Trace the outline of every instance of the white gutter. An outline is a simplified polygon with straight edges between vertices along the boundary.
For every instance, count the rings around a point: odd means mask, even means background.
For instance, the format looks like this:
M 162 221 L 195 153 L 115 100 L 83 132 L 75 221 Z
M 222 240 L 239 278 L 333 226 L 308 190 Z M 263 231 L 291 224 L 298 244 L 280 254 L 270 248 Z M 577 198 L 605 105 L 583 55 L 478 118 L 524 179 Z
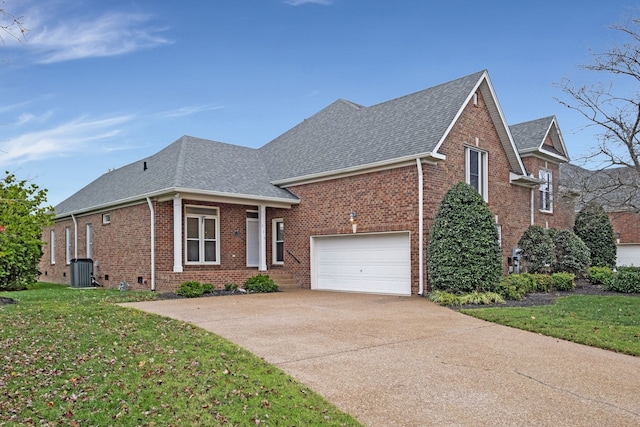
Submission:
M 71 215 L 74 225 L 74 258 L 78 260 L 78 226 L 76 218 L 74 215 Z
M 424 228 L 423 219 L 424 215 L 423 198 L 423 172 L 420 158 L 416 158 L 417 169 L 418 173 L 418 194 L 419 202 L 418 206 L 419 228 L 418 234 L 419 242 L 419 295 L 423 295 L 424 291 Z
M 149 197 L 146 197 L 150 212 L 150 230 L 151 238 L 150 236 L 151 252 L 151 291 L 155 291 L 155 213 L 153 205 Z
M 278 186 L 285 187 L 318 180 L 331 179 L 345 175 L 349 175 L 355 173 L 365 173 L 380 168 L 386 169 L 399 166 L 403 163 L 410 163 L 417 158 L 423 158 L 428 162 L 437 162 L 442 160 L 446 160 L 446 156 L 436 152 L 425 152 L 423 153 L 413 154 L 397 158 L 390 159 L 372 163 L 323 172 L 272 181 L 271 184 Z
M 173 187 L 160 190 L 100 204 L 85 208 L 75 210 L 56 215 L 55 219 L 107 209 L 129 204 L 139 203 L 147 197 L 157 197 L 171 195 L 175 193 L 181 193 L 186 195 L 218 197 L 224 197 L 230 200 L 237 200 L 237 203 L 246 204 L 256 204 L 256 202 L 263 202 L 269 205 L 275 204 L 288 205 L 296 205 L 300 203 L 300 199 L 287 199 L 278 197 L 260 196 L 255 196 L 243 194 L 235 194 L 213 191 L 196 190 L 187 188 L 177 187 Z

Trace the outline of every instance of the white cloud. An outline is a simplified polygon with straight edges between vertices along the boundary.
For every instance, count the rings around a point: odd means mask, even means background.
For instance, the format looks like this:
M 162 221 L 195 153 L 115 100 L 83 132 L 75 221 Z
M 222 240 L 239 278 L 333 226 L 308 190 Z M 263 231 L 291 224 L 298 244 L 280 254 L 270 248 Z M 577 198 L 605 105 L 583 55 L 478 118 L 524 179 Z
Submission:
M 72 19 L 49 22 L 50 17 L 42 19 L 43 12 L 32 9 L 25 16 L 29 16 L 27 42 L 20 46 L 28 49 L 36 55 L 34 62 L 39 63 L 53 63 L 91 57 L 100 57 L 120 55 L 129 53 L 142 49 L 173 43 L 161 34 L 166 28 L 154 28 L 149 25 L 150 17 L 146 15 L 117 12 L 106 13 L 96 18 L 76 17 Z
M 46 122 L 53 114 L 52 110 L 38 116 L 32 113 L 23 113 L 19 116 L 17 121 L 12 126 L 21 126 L 30 123 L 37 122 L 39 123 Z
M 100 141 L 117 136 L 121 131 L 119 126 L 132 120 L 133 116 L 120 116 L 110 118 L 91 120 L 84 117 L 63 124 L 51 129 L 29 133 L 7 140 L 0 142 L 0 165 L 20 163 L 24 162 L 85 152 L 97 148 L 90 143 Z
M 160 113 L 162 116 L 167 118 L 182 117 L 202 112 L 207 111 L 215 110 L 224 108 L 223 106 L 215 104 L 206 104 L 202 105 L 187 106 L 172 110 L 171 110 Z
M 293 6 L 297 6 L 307 4 L 315 4 L 328 5 L 332 3 L 332 0 L 283 0 L 284 2 L 285 3 Z

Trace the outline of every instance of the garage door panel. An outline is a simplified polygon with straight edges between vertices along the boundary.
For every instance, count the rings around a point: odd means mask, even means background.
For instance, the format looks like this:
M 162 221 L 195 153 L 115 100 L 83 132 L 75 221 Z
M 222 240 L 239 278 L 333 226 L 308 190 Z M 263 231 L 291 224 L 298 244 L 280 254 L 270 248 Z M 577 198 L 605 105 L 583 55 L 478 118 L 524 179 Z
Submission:
M 410 295 L 410 282 L 411 270 L 409 233 L 389 233 L 385 234 L 355 235 L 322 237 L 314 237 L 314 252 L 312 270 L 312 287 L 316 289 L 376 293 Z
M 630 244 L 617 245 L 617 266 L 640 266 L 640 245 Z

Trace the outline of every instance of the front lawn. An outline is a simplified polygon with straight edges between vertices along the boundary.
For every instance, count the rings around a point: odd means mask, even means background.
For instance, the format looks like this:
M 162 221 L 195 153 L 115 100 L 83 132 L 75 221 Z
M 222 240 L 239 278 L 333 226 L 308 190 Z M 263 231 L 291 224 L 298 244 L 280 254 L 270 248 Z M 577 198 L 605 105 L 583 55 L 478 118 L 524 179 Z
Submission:
M 27 291 L 1 294 L 19 303 L 0 306 L 0 425 L 75 426 L 107 425 L 132 426 L 207 425 L 359 426 L 358 422 L 283 372 L 234 344 L 191 324 L 115 305 L 115 303 L 156 298 L 156 294 L 149 292 L 122 292 L 115 290 L 74 290 L 61 285 L 39 284 Z
M 577 295 L 558 298 L 554 304 L 541 306 L 468 309 L 460 310 L 465 314 L 492 322 L 596 347 L 640 357 L 640 297 L 626 296 L 597 296 Z

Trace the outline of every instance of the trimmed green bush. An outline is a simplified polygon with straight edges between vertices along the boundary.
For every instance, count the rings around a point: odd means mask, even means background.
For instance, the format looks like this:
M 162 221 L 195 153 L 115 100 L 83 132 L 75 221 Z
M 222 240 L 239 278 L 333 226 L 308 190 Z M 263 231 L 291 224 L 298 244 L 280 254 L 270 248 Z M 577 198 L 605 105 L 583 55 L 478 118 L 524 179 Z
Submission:
M 616 274 L 611 268 L 607 267 L 600 267 L 594 266 L 589 269 L 589 274 L 588 278 L 591 284 L 596 285 L 611 286 L 616 276 Z
M 555 247 L 556 262 L 553 264 L 552 269 L 555 272 L 565 272 L 574 274 L 579 277 L 585 276 L 590 265 L 590 253 L 589 249 L 583 241 L 571 231 L 564 229 L 551 234 Z
M 210 283 L 204 283 L 203 286 L 203 293 L 213 293 L 215 289 L 214 285 Z
M 530 273 L 547 273 L 556 260 L 555 257 L 555 249 L 553 241 L 549 233 L 541 227 L 536 225 L 531 225 L 523 234 L 518 243 L 518 247 L 522 249 L 523 262 L 525 270 Z
M 575 275 L 571 273 L 560 272 L 558 273 L 553 273 L 551 277 L 553 278 L 554 282 L 554 288 L 559 291 L 569 291 L 575 289 Z
M 260 275 L 260 274 L 250 278 L 245 282 L 244 287 L 247 292 L 260 293 L 268 293 L 275 292 L 279 289 L 276 283 L 267 275 Z
M 186 281 L 181 283 L 177 291 L 176 290 L 177 295 L 178 295 L 190 298 L 202 296 L 204 292 L 204 286 L 200 282 L 196 281 Z
M 522 300 L 526 293 L 517 287 L 510 278 L 512 276 L 508 276 L 502 278 L 497 285 L 493 291 L 500 295 L 505 299 L 512 300 Z
M 640 293 L 640 267 L 619 267 L 618 271 L 614 279 L 610 285 L 603 285 L 603 289 L 605 290 L 624 293 Z
M 440 205 L 429 234 L 428 251 L 428 264 L 429 280 L 434 290 L 441 290 L 459 294 L 463 293 L 492 291 L 499 282 L 502 272 L 501 250 L 498 243 L 498 233 L 493 215 L 480 195 L 474 188 L 465 183 L 457 183 L 446 193 Z
M 501 279 L 500 282 L 495 291 L 506 299 L 517 300 L 521 300 L 526 294 L 536 292 L 548 292 L 555 287 L 556 281 L 551 275 L 545 274 L 537 274 L 522 273 L 518 274 L 512 274 Z
M 533 286 L 533 292 L 548 292 L 555 286 L 555 281 L 552 276 L 545 274 L 532 274 Z
M 443 306 L 457 306 L 469 304 L 479 305 L 498 304 L 504 303 L 504 300 L 502 296 L 494 292 L 479 293 L 474 291 L 470 293 L 460 295 L 438 290 L 434 290 L 429 295 L 429 300 Z
M 438 290 L 434 290 L 429 293 L 428 299 L 433 302 L 443 306 L 457 306 L 461 304 L 460 296 L 449 292 Z
M 226 283 L 224 286 L 224 290 L 227 291 L 234 291 L 238 289 L 239 287 L 240 286 L 234 283 Z
M 585 206 L 578 214 L 575 219 L 574 232 L 586 245 L 590 249 L 591 266 L 615 268 L 617 251 L 615 237 L 612 225 L 608 216 L 600 204 L 590 203 Z
M 502 304 L 505 302 L 502 296 L 494 292 L 488 292 L 480 293 L 475 291 L 470 293 L 466 294 L 460 296 L 461 305 L 470 304 L 483 305 L 494 304 Z

